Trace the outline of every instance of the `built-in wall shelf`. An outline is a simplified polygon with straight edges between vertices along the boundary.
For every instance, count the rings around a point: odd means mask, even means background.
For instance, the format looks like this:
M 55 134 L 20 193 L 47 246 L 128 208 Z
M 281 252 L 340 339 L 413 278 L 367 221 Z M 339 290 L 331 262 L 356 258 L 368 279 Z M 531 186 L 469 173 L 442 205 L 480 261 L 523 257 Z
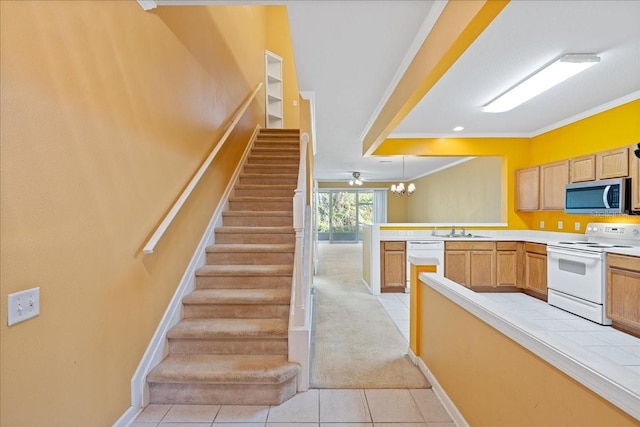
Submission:
M 266 97 L 266 128 L 283 128 L 283 99 L 282 66 L 282 58 L 279 56 L 265 49 Z

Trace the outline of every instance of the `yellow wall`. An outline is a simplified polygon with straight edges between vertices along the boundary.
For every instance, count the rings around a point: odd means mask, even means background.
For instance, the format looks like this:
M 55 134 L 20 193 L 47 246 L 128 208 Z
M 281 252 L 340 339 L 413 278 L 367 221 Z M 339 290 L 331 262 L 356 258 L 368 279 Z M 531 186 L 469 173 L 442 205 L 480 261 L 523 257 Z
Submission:
M 387 223 L 403 223 L 407 222 L 408 214 L 408 203 L 406 195 L 402 197 L 394 196 L 389 191 L 387 194 Z M 364 182 L 362 186 L 355 187 L 348 184 L 348 182 L 319 182 L 317 187 L 321 189 L 324 188 L 342 188 L 354 190 L 366 188 L 374 188 L 378 189 L 383 188 L 389 188 L 393 184 L 389 182 Z
M 223 125 L 264 76 L 264 50 L 266 46 L 266 15 L 262 8 L 161 7 L 145 13 L 135 1 L 64 2 L 60 1 L 4 1 L 0 3 L 1 105 L 1 191 L 0 328 L 1 426 L 110 426 L 130 405 L 130 380 L 256 124 L 264 122 L 264 103 L 257 102 L 249 111 L 153 254 L 142 256 L 142 246 L 224 130 Z M 6 323 L 7 294 L 36 286 L 41 288 L 41 316 L 7 328 Z
M 530 165 L 537 165 L 620 147 L 627 146 L 640 142 L 640 100 L 637 100 L 533 138 Z M 584 233 L 587 222 L 613 222 L 640 223 L 640 216 L 626 216 L 595 217 L 587 215 L 568 215 L 563 212 L 533 212 L 520 214 L 531 229 L 539 229 L 540 221 L 545 221 L 545 230 L 558 231 L 558 221 L 563 221 L 564 231 L 574 232 L 574 222 L 580 222 L 581 227 L 579 232 Z
M 502 185 L 502 197 L 509 229 L 539 229 L 539 220 L 545 220 L 545 231 L 583 232 L 587 222 L 639 222 L 640 216 L 618 216 L 610 218 L 593 218 L 586 215 L 568 215 L 561 211 L 549 212 L 516 212 L 514 206 L 514 174 L 517 169 L 633 144 L 640 141 L 640 99 L 532 138 L 465 138 L 415 139 L 388 139 L 375 151 L 374 155 L 471 156 L 502 156 L 502 176 L 506 178 Z M 581 222 L 581 231 L 574 231 L 574 222 Z M 557 227 L 557 220 L 562 220 L 564 227 L 561 231 Z
M 514 229 L 523 229 L 528 227 L 523 219 L 515 212 L 513 197 L 508 196 L 514 193 L 514 170 L 527 166 L 531 143 L 530 139 L 524 138 L 437 138 L 432 139 L 387 139 L 379 147 L 374 154 L 383 156 L 398 155 L 443 156 L 501 156 L 501 175 L 508 178 L 501 183 L 501 203 L 508 227 Z
M 297 104 L 299 100 L 299 93 L 293 51 L 290 34 L 290 30 L 286 6 L 267 6 L 267 49 L 283 58 L 282 71 L 283 69 L 283 102 L 284 128 L 299 128 L 299 119 L 300 115 L 298 106 L 294 106 L 294 100 Z
M 475 427 L 552 426 L 568 426 L 593 427 L 612 426 L 621 427 L 639 425 L 633 418 L 485 323 L 426 285 L 421 283 L 420 356 L 470 425 Z
M 502 223 L 507 209 L 502 209 L 502 194 L 501 157 L 488 156 L 476 158 L 415 180 L 416 190 L 414 194 L 408 198 L 408 222 L 417 223 L 458 222 Z

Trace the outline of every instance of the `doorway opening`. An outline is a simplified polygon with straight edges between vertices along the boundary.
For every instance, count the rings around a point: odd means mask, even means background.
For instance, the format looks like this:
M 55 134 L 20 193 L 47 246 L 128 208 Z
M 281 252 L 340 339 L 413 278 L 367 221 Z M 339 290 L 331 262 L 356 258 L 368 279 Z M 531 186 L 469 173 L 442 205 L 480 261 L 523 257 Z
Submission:
M 349 243 L 362 241 L 362 223 L 372 223 L 374 219 L 374 190 L 319 190 L 317 194 L 317 237 L 319 241 L 334 243 L 340 242 Z

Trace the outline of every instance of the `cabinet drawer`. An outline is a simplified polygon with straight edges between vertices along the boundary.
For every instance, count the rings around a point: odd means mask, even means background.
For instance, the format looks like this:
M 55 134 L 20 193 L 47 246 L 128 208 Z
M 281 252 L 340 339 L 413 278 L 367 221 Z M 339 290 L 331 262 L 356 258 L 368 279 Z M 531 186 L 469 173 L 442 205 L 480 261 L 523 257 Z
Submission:
M 496 249 L 499 251 L 513 251 L 517 250 L 517 242 L 496 242 Z
M 607 263 L 609 267 L 613 267 L 627 270 L 636 271 L 640 271 L 640 258 L 638 257 L 619 255 L 611 254 L 607 254 Z
M 546 250 L 546 245 L 542 244 L 534 243 L 526 243 L 525 246 L 525 252 L 531 253 L 535 253 L 539 254 L 546 255 L 547 251 Z
M 403 241 L 385 241 L 381 242 L 383 246 L 383 250 L 391 250 L 404 251 L 405 249 L 405 244 L 407 244 Z
M 447 250 L 494 250 L 496 246 L 495 247 L 495 242 L 469 242 L 452 241 L 444 243 Z

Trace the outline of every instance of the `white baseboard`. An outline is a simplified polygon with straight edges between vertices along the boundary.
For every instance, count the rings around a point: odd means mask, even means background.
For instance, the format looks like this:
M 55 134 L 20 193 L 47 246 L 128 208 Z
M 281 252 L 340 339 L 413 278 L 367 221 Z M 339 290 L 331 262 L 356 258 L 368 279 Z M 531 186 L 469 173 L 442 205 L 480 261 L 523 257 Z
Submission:
M 119 427 L 128 425 L 119 423 L 133 412 L 134 417 L 148 402 L 148 387 L 146 383 L 146 378 L 149 372 L 165 358 L 168 352 L 168 344 L 166 338 L 167 331 L 181 320 L 182 314 L 182 298 L 195 288 L 195 271 L 206 263 L 206 248 L 215 243 L 214 229 L 222 224 L 222 213 L 227 205 L 229 198 L 242 169 L 244 163 L 250 152 L 260 128 L 256 126 L 255 130 L 231 179 L 221 198 L 219 203 L 211 218 L 202 238 L 198 245 L 156 330 L 131 380 L 131 406 L 117 422 Z
M 431 385 L 434 393 L 450 416 L 457 427 L 470 427 L 468 423 L 450 398 L 421 358 L 417 357 L 409 348 L 408 353 L 409 358 L 417 365 L 420 370 L 427 379 Z

